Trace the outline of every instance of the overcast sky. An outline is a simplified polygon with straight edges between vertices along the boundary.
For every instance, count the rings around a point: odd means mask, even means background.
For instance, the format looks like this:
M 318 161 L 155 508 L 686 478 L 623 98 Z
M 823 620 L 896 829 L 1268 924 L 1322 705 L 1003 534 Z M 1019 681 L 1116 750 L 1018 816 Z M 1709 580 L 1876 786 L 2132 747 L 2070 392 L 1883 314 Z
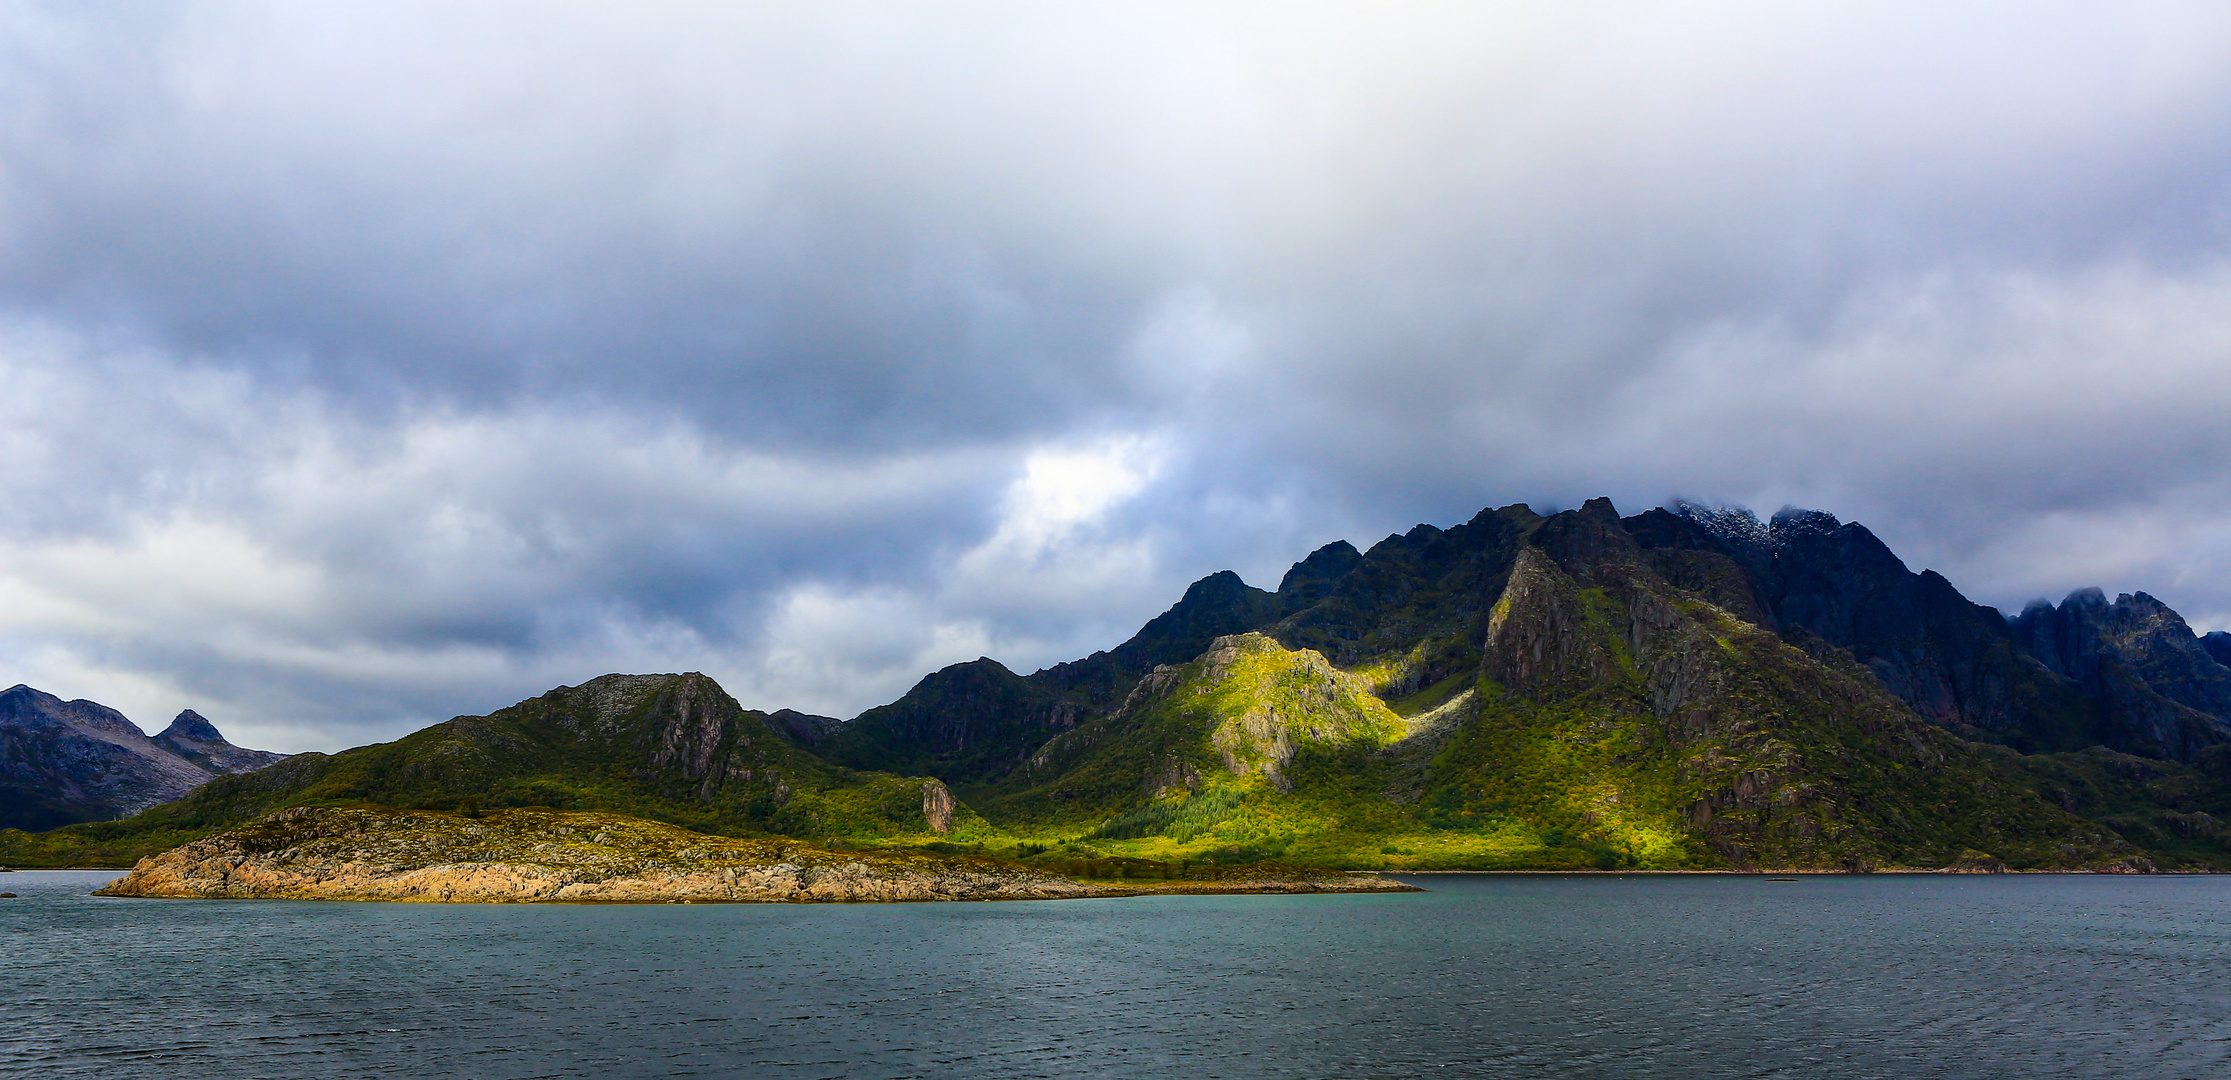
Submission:
M 2003 608 L 2088 585 L 2154 592 L 2203 629 L 2231 626 L 2231 9 L 2206 4 L 1148 5 L 381 3 L 0 6 L 0 679 L 114 705 L 151 730 L 191 706 L 247 746 L 332 751 L 614 671 L 705 670 L 750 706 L 854 715 L 942 665 L 987 654 L 1022 672 L 1116 644 L 1203 575 L 1228 567 L 1266 588 L 1307 551 L 1524 501 L 1545 512 L 1606 494 L 1629 514 L 1671 500 L 1820 507 L 1871 526 L 1908 560 Z

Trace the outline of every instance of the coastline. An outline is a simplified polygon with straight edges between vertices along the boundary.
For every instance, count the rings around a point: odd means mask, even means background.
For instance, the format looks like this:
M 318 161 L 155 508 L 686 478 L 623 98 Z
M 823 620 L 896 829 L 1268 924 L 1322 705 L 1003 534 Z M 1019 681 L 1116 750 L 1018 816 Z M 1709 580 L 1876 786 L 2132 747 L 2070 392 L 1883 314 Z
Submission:
M 1778 877 L 1966 876 L 2067 876 L 2080 877 L 2219 876 L 2227 872 L 2214 870 L 2005 870 L 1997 871 L 1909 868 L 1886 868 L 1861 872 L 1813 869 L 1732 870 L 1724 869 L 1593 870 L 1559 869 L 1532 870 L 1516 869 L 1482 870 L 1394 870 L 1346 871 L 1350 873 L 1369 873 L 1399 876 L 1451 875 L 1600 876 L 1697 876 Z
M 433 812 L 371 808 L 300 807 L 143 859 L 125 877 L 95 891 L 98 896 L 182 899 L 268 899 L 491 903 L 556 902 L 642 903 L 916 901 L 1099 898 L 1178 894 L 1289 894 L 1423 891 L 1416 886 L 1380 877 L 1280 866 L 1202 868 L 1178 876 L 1075 880 L 1026 863 L 918 851 L 835 851 L 785 839 L 743 839 L 713 836 L 615 814 L 510 809 L 471 819 Z

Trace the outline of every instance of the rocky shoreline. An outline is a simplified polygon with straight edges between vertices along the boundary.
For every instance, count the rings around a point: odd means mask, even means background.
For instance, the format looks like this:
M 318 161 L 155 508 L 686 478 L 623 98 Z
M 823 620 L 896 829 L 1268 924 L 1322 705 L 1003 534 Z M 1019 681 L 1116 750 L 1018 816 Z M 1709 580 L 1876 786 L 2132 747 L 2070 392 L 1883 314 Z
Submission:
M 461 902 L 787 902 L 1029 900 L 1168 894 L 1379 892 L 1417 891 L 1415 887 L 1373 876 L 1280 868 L 1275 874 L 1244 867 L 1202 870 L 1197 877 L 1116 882 L 1073 880 L 1009 861 L 918 852 L 838 852 L 785 839 L 740 839 L 710 836 L 622 815 L 531 810 L 497 811 L 478 818 L 370 807 L 332 808 L 301 807 L 278 812 L 248 825 L 143 859 L 125 877 L 95 892 L 110 897 Z

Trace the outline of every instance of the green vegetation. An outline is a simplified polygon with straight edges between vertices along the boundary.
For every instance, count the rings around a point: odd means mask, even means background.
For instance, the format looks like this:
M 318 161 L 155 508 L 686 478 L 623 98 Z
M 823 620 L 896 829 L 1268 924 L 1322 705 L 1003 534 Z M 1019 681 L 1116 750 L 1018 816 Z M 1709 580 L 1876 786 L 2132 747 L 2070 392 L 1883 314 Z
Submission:
M 2072 753 L 2021 756 L 1995 746 L 1984 750 L 1998 772 L 2040 792 L 2044 800 L 2104 826 L 2147 853 L 2163 869 L 2231 871 L 2231 746 L 2217 746 L 2203 752 L 2193 766 L 2134 756 L 2099 747 Z
M 1844 870 L 1971 865 L 1977 851 L 2016 869 L 2099 866 L 2136 854 L 2120 835 L 2038 797 L 2006 759 L 1927 725 L 1849 661 L 1811 656 L 1704 598 L 1668 584 L 1610 534 L 1546 536 L 1508 512 L 1488 522 L 1510 546 L 1460 563 L 1433 589 L 1379 581 L 1381 611 L 1304 611 L 1261 633 L 1225 638 L 1193 662 L 1148 674 L 1123 707 L 1052 739 L 1006 782 L 969 789 L 968 798 L 1005 831 L 1056 847 L 1089 844 L 1095 855 L 1175 862 L 1278 858 L 1305 865 L 1392 869 L 1694 869 L 1762 866 Z M 1318 641 L 1348 660 L 1344 668 L 1296 641 Z M 1448 625 L 1469 618 L 1487 624 L 1480 641 Z M 1499 588 L 1453 588 L 1500 572 Z M 2197 835 L 2207 824 L 2178 818 Z
M 2075 869 L 2108 865 L 2231 868 L 2231 748 L 2216 748 L 2190 767 L 2096 749 L 2039 756 L 1965 741 L 1917 716 L 1848 655 L 1808 637 L 1767 631 L 1735 565 L 1723 556 L 1637 547 L 1609 506 L 1549 518 L 1508 507 L 1448 531 L 1419 528 L 1359 555 L 1342 544 L 1313 555 L 1276 595 L 1217 574 L 1122 648 L 1026 678 L 986 660 L 945 669 L 813 750 L 737 704 L 704 676 L 610 676 L 480 717 L 461 717 L 387 744 L 292 759 L 260 773 L 223 779 L 129 820 L 0 837 L 0 864 L 113 866 L 290 805 L 378 805 L 473 817 L 524 807 L 617 813 L 729 838 L 791 837 L 842 850 L 909 850 L 1016 860 L 1074 877 L 1162 880 L 1252 863 L 1351 869 Z
M 925 787 L 937 781 L 853 770 L 828 764 L 776 734 L 761 714 L 743 710 L 709 678 L 682 676 L 608 676 L 576 688 L 562 688 L 484 717 L 460 717 L 397 740 L 331 755 L 303 754 L 261 772 L 217 779 L 181 799 L 121 821 L 77 825 L 39 834 L 0 830 L 0 864 L 19 866 L 120 865 L 288 806 L 374 806 L 466 812 L 520 807 L 613 812 L 715 835 L 834 837 L 900 842 L 940 836 L 925 817 Z M 944 835 L 964 839 L 986 830 L 982 818 L 959 806 Z
M 1088 839 L 1132 839 L 1155 835 L 1165 835 L 1181 843 L 1197 838 L 1230 818 L 1245 797 L 1245 792 L 1237 787 L 1225 787 L 1203 794 L 1151 802 L 1110 820 L 1088 835 Z

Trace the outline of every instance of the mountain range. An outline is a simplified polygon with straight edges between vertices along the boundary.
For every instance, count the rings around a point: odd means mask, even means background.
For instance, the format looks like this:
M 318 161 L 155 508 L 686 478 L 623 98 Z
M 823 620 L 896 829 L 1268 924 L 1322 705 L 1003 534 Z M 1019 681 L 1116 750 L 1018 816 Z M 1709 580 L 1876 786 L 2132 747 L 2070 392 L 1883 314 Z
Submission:
M 606 676 L 482 716 L 459 717 L 399 740 L 221 778 L 125 820 L 0 836 L 0 859 L 27 865 L 135 857 L 294 805 L 363 803 L 464 815 L 502 806 L 611 811 L 731 836 L 777 834 L 843 845 L 928 844 L 1038 860 L 1135 860 L 1158 864 L 1265 860 L 1354 868 L 2210 869 L 2231 866 L 2218 820 L 2231 810 L 2231 636 L 2201 636 L 2152 596 L 2083 590 L 2010 619 L 1929 572 L 1914 573 L 1866 528 L 1817 511 L 1786 510 L 1763 522 L 1747 511 L 1679 505 L 1625 517 L 1603 498 L 1556 515 L 1503 506 L 1448 529 L 1422 525 L 1360 551 L 1344 541 L 1311 552 L 1267 592 L 1226 571 L 1208 576 L 1119 647 L 1022 676 L 987 658 L 931 672 L 901 699 L 848 720 L 746 709 L 704 675 Z
M 233 747 L 208 720 L 191 710 L 181 711 L 168 727 L 152 738 L 116 710 L 85 700 L 68 701 L 21 684 L 0 692 L 0 826 L 42 830 L 72 823 L 120 818 L 179 798 L 216 776 L 251 772 L 281 761 L 285 755 Z

